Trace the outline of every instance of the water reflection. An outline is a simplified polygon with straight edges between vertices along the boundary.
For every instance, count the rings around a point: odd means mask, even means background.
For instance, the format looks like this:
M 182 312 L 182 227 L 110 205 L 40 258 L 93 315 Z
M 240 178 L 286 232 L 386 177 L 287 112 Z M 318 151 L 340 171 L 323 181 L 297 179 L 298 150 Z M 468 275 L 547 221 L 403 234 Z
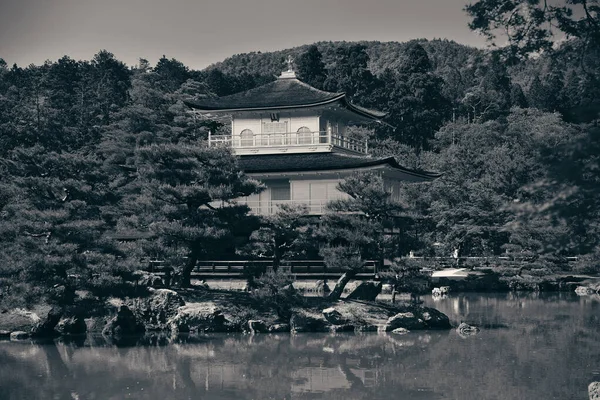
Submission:
M 0 343 L 0 397 L 6 399 L 339 399 L 586 399 L 588 384 L 600 380 L 600 325 L 597 301 L 560 295 L 548 296 L 483 295 L 469 294 L 449 297 L 435 303 L 436 307 L 447 313 L 456 324 L 462 320 L 483 328 L 479 335 L 462 339 L 454 331 L 411 333 L 407 335 L 350 334 L 254 335 L 210 335 L 190 338 L 165 346 L 159 336 L 148 340 L 153 346 L 123 347 L 109 346 L 94 338 L 88 338 L 86 342 L 34 343 Z

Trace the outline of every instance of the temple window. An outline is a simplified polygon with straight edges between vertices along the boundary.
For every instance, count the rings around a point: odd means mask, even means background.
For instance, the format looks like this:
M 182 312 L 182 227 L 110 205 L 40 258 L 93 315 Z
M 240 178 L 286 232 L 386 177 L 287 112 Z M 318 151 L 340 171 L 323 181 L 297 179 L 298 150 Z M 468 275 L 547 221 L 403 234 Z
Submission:
M 283 145 L 285 140 L 286 133 L 288 132 L 287 127 L 287 121 L 281 122 L 263 122 L 262 131 L 262 139 L 263 145 Z
M 241 132 L 240 137 L 240 146 L 243 147 L 250 147 L 254 145 L 254 134 L 252 130 L 248 129 L 245 129 Z
M 311 131 L 308 127 L 304 126 L 297 130 L 298 136 L 298 144 L 312 144 L 312 133 Z
M 271 190 L 271 200 L 276 202 L 287 201 L 291 200 L 291 189 L 289 181 L 281 181 L 277 182 L 274 182 L 269 185 Z

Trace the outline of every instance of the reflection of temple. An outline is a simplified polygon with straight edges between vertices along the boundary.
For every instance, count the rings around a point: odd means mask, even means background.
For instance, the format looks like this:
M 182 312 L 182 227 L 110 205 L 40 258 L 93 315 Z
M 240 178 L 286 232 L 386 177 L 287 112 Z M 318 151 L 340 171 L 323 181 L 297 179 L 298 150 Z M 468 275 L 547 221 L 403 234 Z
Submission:
M 209 135 L 209 146 L 227 145 L 231 147 L 236 155 L 240 155 L 240 166 L 250 176 L 263 182 L 268 188 L 261 193 L 240 200 L 248 205 L 254 214 L 271 214 L 282 204 L 305 205 L 311 214 L 321 214 L 327 201 L 347 196 L 337 189 L 337 182 L 357 171 L 374 171 L 383 175 L 386 186 L 395 195 L 399 194 L 400 181 L 427 181 L 439 176 L 432 173 L 410 170 L 399 165 L 393 157 L 383 158 L 369 158 L 366 138 L 352 137 L 349 129 L 353 124 L 380 123 L 384 113 L 363 108 L 350 103 L 345 94 L 321 91 L 298 80 L 291 67 L 275 81 L 247 91 L 215 99 L 203 99 L 186 103 L 202 115 L 231 115 L 231 135 Z

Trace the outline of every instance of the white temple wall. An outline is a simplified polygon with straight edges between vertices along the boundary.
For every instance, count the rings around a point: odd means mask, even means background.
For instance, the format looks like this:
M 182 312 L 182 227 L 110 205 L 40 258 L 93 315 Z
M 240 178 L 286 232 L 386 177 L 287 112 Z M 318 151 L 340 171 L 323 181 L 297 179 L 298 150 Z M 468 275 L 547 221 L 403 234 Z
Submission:
M 247 203 L 255 214 L 268 215 L 276 212 L 280 204 L 298 205 L 303 204 L 307 206 L 311 214 L 321 214 L 327 202 L 332 200 L 348 198 L 348 195 L 338 190 L 336 185 L 352 172 L 350 171 L 339 172 L 332 171 L 328 173 L 314 174 L 299 174 L 295 173 L 266 176 L 252 176 L 264 183 L 267 188 L 259 195 L 254 195 L 241 199 L 240 202 Z M 391 193 L 393 200 L 399 201 L 402 185 L 401 181 L 388 176 L 384 176 L 385 189 Z M 283 198 L 281 188 L 289 183 L 289 198 Z M 273 192 L 272 186 L 278 186 L 277 193 Z
M 234 118 L 232 121 L 232 135 L 239 136 L 243 130 L 247 129 L 251 130 L 255 134 L 261 134 L 261 118 Z
M 319 130 L 319 117 L 315 115 L 316 116 L 308 116 L 290 117 L 290 132 L 296 132 L 302 127 L 307 127 L 311 131 L 315 132 Z
M 297 132 L 302 127 L 307 127 L 311 131 L 315 132 L 320 130 L 319 123 L 319 118 L 317 115 L 307 116 L 286 116 L 280 115 L 279 122 L 287 122 L 288 132 Z M 263 122 L 272 122 L 269 116 L 266 115 L 262 117 L 250 118 L 234 118 L 232 121 L 232 135 L 239 136 L 242 131 L 246 129 L 250 130 L 255 134 L 259 134 L 263 133 L 262 130 Z

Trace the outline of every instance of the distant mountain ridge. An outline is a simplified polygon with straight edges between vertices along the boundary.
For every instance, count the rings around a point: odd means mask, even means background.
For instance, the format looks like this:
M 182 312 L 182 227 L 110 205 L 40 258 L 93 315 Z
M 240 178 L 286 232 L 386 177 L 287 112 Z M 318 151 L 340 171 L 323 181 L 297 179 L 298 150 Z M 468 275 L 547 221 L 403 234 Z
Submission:
M 432 64 L 435 74 L 442 77 L 457 66 L 465 66 L 481 57 L 485 54 L 485 50 L 465 45 L 446 39 L 417 39 L 407 42 L 391 42 L 369 41 L 348 42 L 344 41 L 324 41 L 315 43 L 322 55 L 327 69 L 335 62 L 335 50 L 340 47 L 349 46 L 355 44 L 360 44 L 366 46 L 366 51 L 370 58 L 369 67 L 373 75 L 380 75 L 386 68 L 397 70 L 404 60 L 406 50 L 411 42 L 419 42 L 427 52 Z M 206 70 L 217 69 L 226 74 L 235 75 L 247 74 L 254 75 L 279 75 L 285 66 L 285 59 L 289 56 L 296 58 L 306 51 L 310 45 L 306 44 L 301 46 L 269 52 L 252 52 L 233 55 L 220 62 L 210 65 Z

